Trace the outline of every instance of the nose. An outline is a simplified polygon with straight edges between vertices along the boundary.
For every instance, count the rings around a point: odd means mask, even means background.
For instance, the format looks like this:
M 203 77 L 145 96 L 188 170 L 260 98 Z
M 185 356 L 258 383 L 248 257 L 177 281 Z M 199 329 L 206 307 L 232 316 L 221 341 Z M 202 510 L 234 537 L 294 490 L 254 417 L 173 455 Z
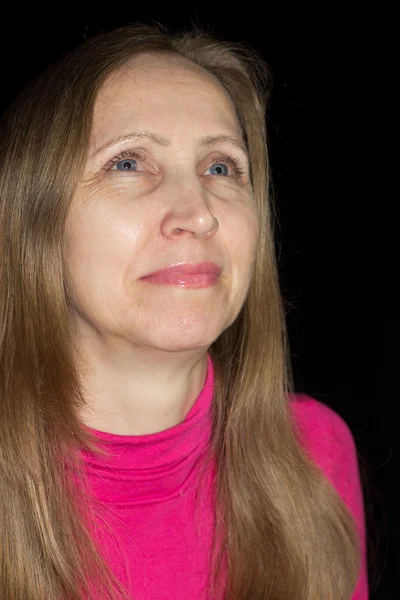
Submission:
M 192 179 L 178 182 L 171 184 L 164 190 L 170 201 L 169 211 L 164 218 L 162 224 L 162 233 L 167 237 L 184 236 L 185 234 L 199 238 L 208 238 L 215 234 L 219 227 L 219 222 L 211 210 L 208 199 L 209 193 L 202 186 L 196 177 Z

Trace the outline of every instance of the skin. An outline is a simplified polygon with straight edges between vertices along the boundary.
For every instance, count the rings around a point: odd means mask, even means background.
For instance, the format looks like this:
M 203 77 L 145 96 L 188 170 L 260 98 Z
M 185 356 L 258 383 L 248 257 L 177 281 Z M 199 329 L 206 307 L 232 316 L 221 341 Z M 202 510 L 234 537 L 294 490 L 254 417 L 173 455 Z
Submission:
M 105 82 L 96 101 L 89 156 L 68 215 L 65 240 L 65 253 L 72 299 L 71 320 L 77 344 L 77 362 L 87 401 L 82 417 L 85 424 L 99 430 L 122 435 L 145 435 L 165 430 L 183 421 L 205 384 L 208 348 L 236 318 L 246 298 L 251 278 L 258 234 L 258 221 L 249 175 L 247 152 L 228 141 L 219 141 L 207 146 L 199 144 L 200 137 L 223 135 L 242 140 L 239 126 L 231 100 L 217 80 L 192 62 L 182 58 L 144 54 L 134 59 Z M 198 263 L 206 260 L 216 263 L 223 269 L 215 286 L 198 289 L 151 285 L 140 280 L 144 275 L 180 262 Z M 168 148 L 144 137 L 123 141 L 96 153 L 98 149 L 114 137 L 145 130 L 169 138 Z M 137 170 L 117 170 L 116 163 L 106 171 L 104 166 L 127 149 L 139 150 L 146 160 L 133 157 L 129 165 Z M 227 164 L 228 176 L 209 169 L 216 160 L 221 165 L 220 154 L 238 158 L 245 174 L 235 175 L 234 165 Z

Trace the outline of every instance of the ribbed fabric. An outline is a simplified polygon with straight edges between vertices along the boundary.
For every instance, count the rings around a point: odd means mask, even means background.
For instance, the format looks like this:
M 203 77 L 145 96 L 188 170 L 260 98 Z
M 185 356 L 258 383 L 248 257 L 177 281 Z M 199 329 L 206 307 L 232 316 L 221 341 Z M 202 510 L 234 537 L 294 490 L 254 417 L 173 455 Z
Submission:
M 95 457 L 91 452 L 83 451 L 90 485 L 99 505 L 96 521 L 97 535 L 107 560 L 113 571 L 135 600 L 220 600 L 208 596 L 206 589 L 214 521 L 214 515 L 211 485 L 215 477 L 215 464 L 211 464 L 202 485 L 197 486 L 197 478 L 211 432 L 211 408 L 214 386 L 214 373 L 211 358 L 208 354 L 208 369 L 204 386 L 184 421 L 164 431 L 147 435 L 116 435 L 89 428 L 113 455 L 106 460 Z M 295 395 L 291 399 L 296 421 L 304 435 L 304 444 L 343 498 L 355 517 L 359 529 L 363 550 L 363 564 L 358 585 L 352 600 L 368 600 L 366 565 L 365 530 L 363 503 L 355 445 L 348 426 L 333 410 L 309 396 Z M 195 502 L 197 497 L 199 516 L 195 520 Z M 225 577 L 221 572 L 221 587 Z

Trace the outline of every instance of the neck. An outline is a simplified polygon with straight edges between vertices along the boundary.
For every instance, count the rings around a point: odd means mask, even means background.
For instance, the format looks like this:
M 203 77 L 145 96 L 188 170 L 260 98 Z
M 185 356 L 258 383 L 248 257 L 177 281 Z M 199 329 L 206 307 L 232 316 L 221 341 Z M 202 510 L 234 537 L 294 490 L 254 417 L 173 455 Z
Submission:
M 122 435 L 145 435 L 159 432 L 172 427 L 183 421 L 193 405 L 204 384 L 207 372 L 207 349 L 203 348 L 181 352 L 170 352 L 152 348 L 133 346 L 131 342 L 119 339 L 105 339 L 97 334 L 79 342 L 79 354 L 78 369 L 87 403 L 81 415 L 84 424 L 94 429 Z

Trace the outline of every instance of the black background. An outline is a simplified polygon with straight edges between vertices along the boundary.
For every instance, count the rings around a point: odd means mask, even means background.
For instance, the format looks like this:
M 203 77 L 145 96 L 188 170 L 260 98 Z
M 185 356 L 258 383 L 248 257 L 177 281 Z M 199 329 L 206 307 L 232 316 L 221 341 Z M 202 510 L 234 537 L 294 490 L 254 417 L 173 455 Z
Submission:
M 394 94 L 398 77 L 395 17 L 382 6 L 370 12 L 328 7 L 294 13 L 292 7 L 282 5 L 281 15 L 269 6 L 248 2 L 235 8 L 227 3 L 196 6 L 165 3 L 163 7 L 118 3 L 73 11 L 62 4 L 29 13 L 16 5 L 14 14 L 2 19 L 1 53 L 2 61 L 1 112 L 22 88 L 62 54 L 94 34 L 135 21 L 147 23 L 157 20 L 174 32 L 195 22 L 221 38 L 250 44 L 270 66 L 273 78 L 273 94 L 267 116 L 270 152 L 278 218 L 276 239 L 282 293 L 287 303 L 287 319 L 297 391 L 305 392 L 329 405 L 345 419 L 353 433 L 359 451 L 369 535 L 369 572 L 371 600 L 387 600 L 399 597 L 394 581 L 396 568 L 400 567 L 394 544 L 400 527 L 397 513 L 400 497 L 397 488 L 399 453 L 395 431 L 399 393 L 397 384 L 399 316 L 396 292 L 399 259 L 394 176 L 396 151 L 395 124 L 398 104 Z

